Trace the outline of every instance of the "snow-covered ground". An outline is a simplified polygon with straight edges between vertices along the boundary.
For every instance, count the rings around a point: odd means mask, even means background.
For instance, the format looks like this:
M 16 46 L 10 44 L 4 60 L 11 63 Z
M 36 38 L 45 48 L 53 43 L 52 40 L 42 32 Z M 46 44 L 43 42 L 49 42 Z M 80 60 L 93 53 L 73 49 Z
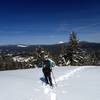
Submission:
M 41 68 L 30 69 L 22 70 L 5 71 L 1 71 L 0 74 L 0 100 L 100 100 L 100 66 L 96 67 L 97 66 L 84 66 L 80 67 L 57 67 L 53 68 L 53 72 L 57 83 L 53 89 L 48 86 L 45 86 L 45 85 L 42 80 L 43 79 L 43 75 L 41 69 Z

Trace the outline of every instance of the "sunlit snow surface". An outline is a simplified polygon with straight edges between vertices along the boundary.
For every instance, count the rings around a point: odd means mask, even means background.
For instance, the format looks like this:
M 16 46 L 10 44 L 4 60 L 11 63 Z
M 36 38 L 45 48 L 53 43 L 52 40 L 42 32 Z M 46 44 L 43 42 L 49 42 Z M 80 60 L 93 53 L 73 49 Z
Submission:
M 45 83 L 40 80 L 43 78 L 43 74 L 42 73 L 41 68 L 21 70 L 7 71 L 1 71 L 0 74 L 0 100 L 100 100 L 100 66 L 90 66 L 74 67 L 71 66 L 67 67 L 57 67 L 53 68 L 53 72 L 57 83 L 57 87 L 56 84 L 53 89 L 50 87 L 45 85 Z

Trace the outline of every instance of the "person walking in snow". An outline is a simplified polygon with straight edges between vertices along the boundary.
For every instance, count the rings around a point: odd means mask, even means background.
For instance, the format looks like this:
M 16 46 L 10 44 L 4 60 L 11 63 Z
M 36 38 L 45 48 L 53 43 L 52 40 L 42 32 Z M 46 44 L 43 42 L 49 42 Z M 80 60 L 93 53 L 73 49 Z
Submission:
M 53 86 L 52 81 L 51 75 L 52 69 L 52 64 L 48 57 L 48 55 L 45 55 L 44 57 L 42 70 L 44 75 L 46 84 L 50 84 L 50 86 Z

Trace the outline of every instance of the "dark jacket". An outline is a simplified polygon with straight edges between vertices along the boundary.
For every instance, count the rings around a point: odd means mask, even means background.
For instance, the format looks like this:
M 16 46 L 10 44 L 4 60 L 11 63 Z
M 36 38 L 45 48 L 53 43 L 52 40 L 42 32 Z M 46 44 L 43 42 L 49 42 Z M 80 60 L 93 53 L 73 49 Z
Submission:
M 52 69 L 52 65 L 50 61 L 51 60 L 44 60 L 43 63 L 42 68 L 47 68 Z

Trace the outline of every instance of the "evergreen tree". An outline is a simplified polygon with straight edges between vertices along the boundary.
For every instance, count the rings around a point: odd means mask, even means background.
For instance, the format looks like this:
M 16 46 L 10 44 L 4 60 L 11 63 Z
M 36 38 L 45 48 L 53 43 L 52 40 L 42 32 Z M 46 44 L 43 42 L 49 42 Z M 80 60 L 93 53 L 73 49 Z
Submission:
M 75 32 L 71 32 L 70 34 L 69 45 L 70 49 L 73 49 L 71 50 L 76 51 L 78 48 L 79 50 L 79 42 L 77 38 L 77 34 Z
M 90 56 L 87 51 L 80 48 L 79 41 L 77 38 L 77 34 L 75 32 L 71 32 L 68 46 L 67 47 L 66 53 L 64 55 L 65 61 L 66 59 L 66 64 L 73 65 L 86 65 L 91 63 Z

